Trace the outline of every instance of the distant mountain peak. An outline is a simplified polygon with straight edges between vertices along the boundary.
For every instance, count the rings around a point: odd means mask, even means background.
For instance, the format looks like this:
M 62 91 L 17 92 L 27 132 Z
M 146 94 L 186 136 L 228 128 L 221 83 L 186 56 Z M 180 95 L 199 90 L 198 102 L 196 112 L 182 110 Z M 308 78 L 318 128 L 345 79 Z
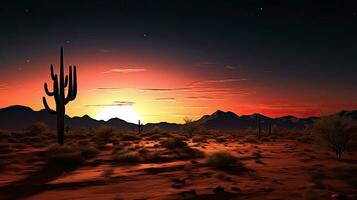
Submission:
M 216 116 L 214 115 L 219 116 L 224 116 L 225 115 L 233 117 L 238 117 L 238 115 L 233 112 L 229 111 L 226 112 L 221 110 L 218 110 L 211 115 L 212 116 Z

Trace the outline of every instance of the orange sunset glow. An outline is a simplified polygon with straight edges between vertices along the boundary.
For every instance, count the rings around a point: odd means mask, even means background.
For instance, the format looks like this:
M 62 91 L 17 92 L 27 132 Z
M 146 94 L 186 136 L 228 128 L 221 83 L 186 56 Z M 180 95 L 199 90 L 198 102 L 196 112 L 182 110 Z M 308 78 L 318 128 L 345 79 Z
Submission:
M 13 0 L 1 2 L 0 10 L 0 200 L 239 200 L 353 200 L 357 199 L 357 12 L 357 1 L 319 0 L 315 1 L 257 0 L 154 0 Z
M 115 102 L 130 102 L 130 105 L 124 105 L 137 114 L 144 123 L 166 121 L 182 123 L 182 118 L 189 117 L 196 119 L 207 113 L 211 113 L 218 109 L 233 111 L 241 115 L 256 113 L 262 113 L 271 117 L 275 117 L 292 114 L 301 117 L 320 115 L 337 111 L 341 109 L 353 109 L 356 105 L 345 97 L 349 91 L 340 90 L 335 92 L 340 93 L 338 99 L 329 92 L 312 85 L 311 88 L 303 88 L 293 85 L 284 85 L 283 81 L 269 80 L 269 76 L 261 78 L 245 72 L 239 67 L 228 67 L 230 63 L 221 63 L 213 64 L 223 68 L 219 72 L 219 76 L 215 76 L 216 69 L 212 69 L 211 64 L 203 62 L 190 62 L 165 55 L 129 55 L 114 51 L 104 52 L 94 50 L 85 54 L 77 52 L 75 47 L 68 46 L 65 50 L 65 65 L 76 64 L 78 68 L 78 84 L 80 89 L 77 100 L 69 105 L 67 114 L 71 116 L 81 116 L 87 114 L 93 118 L 97 118 L 101 111 L 109 107 L 122 106 Z M 57 50 L 52 50 L 43 55 L 35 55 L 27 60 L 11 61 L 9 65 L 17 66 L 2 74 L 2 84 L 0 93 L 8 97 L 1 99 L 0 106 L 4 107 L 16 104 L 29 106 L 36 110 L 44 109 L 40 98 L 43 94 L 43 83 L 49 79 L 49 65 L 53 63 L 57 71 L 59 63 Z M 126 114 L 118 113 L 118 117 Z

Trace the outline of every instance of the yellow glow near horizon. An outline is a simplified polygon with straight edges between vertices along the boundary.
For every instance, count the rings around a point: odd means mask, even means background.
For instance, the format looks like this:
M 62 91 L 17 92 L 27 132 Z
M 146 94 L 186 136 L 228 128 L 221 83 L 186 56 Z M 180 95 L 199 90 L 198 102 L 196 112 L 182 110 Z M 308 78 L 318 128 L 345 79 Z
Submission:
M 108 121 L 110 119 L 114 118 L 118 118 L 124 120 L 128 122 L 134 123 L 138 123 L 138 120 L 140 120 L 140 114 L 134 110 L 135 109 L 131 106 L 111 106 L 103 108 L 96 116 L 95 119 L 100 120 Z

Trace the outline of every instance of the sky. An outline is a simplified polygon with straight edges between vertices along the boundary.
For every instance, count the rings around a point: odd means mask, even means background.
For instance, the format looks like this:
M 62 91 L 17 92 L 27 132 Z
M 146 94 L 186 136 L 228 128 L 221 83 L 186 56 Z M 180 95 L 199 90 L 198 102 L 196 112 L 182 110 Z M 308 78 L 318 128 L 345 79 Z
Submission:
M 120 117 L 133 122 L 140 118 L 144 123 L 164 121 L 182 123 L 184 117 L 198 119 L 203 115 L 212 113 L 217 110 L 232 111 L 240 115 L 259 113 L 272 117 L 291 115 L 302 117 L 322 115 L 339 111 L 357 109 L 357 18 L 357 4 L 352 1 L 262 1 L 257 0 L 243 1 L 167 1 L 139 0 L 50 1 L 41 0 L 37 1 L 3 1 L 0 7 L 0 108 L 15 105 L 25 105 L 37 110 L 43 109 L 42 98 L 45 94 L 43 87 L 45 82 L 52 86 L 49 65 L 53 63 L 57 71 L 59 64 L 59 49 L 63 46 L 66 69 L 70 65 L 77 64 L 78 88 L 77 98 L 66 106 L 66 113 L 70 116 L 81 116 L 87 114 L 94 118 Z M 52 103 L 53 99 L 46 97 Z

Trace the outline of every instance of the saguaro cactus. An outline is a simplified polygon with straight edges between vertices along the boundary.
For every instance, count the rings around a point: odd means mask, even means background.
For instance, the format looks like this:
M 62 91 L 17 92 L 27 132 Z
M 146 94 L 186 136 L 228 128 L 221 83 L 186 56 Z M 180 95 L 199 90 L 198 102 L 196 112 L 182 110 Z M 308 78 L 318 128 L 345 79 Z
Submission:
M 272 131 L 272 127 L 271 123 L 269 123 L 268 128 L 268 136 L 270 136 Z
M 140 135 L 143 129 L 143 123 L 142 125 L 140 120 L 138 120 L 138 132 Z
M 76 65 L 73 66 L 73 74 L 72 71 L 72 65 L 69 66 L 69 75 L 64 76 L 63 48 L 61 48 L 60 53 L 60 65 L 59 80 L 58 78 L 58 74 L 55 74 L 53 65 L 50 66 L 51 72 L 51 78 L 53 82 L 53 91 L 51 92 L 48 88 L 47 83 L 44 83 L 44 90 L 48 96 L 53 96 L 55 101 L 56 106 L 55 110 L 51 109 L 48 104 L 45 97 L 42 98 L 45 109 L 51 114 L 57 114 L 57 133 L 58 143 L 62 145 L 64 144 L 64 125 L 65 109 L 65 105 L 72 101 L 76 98 L 77 92 L 77 86 Z M 64 89 L 68 86 L 67 95 L 65 94 L 66 90 Z
M 257 122 L 258 134 L 258 138 L 260 141 L 261 135 L 261 124 L 260 115 L 258 112 L 257 117 Z

